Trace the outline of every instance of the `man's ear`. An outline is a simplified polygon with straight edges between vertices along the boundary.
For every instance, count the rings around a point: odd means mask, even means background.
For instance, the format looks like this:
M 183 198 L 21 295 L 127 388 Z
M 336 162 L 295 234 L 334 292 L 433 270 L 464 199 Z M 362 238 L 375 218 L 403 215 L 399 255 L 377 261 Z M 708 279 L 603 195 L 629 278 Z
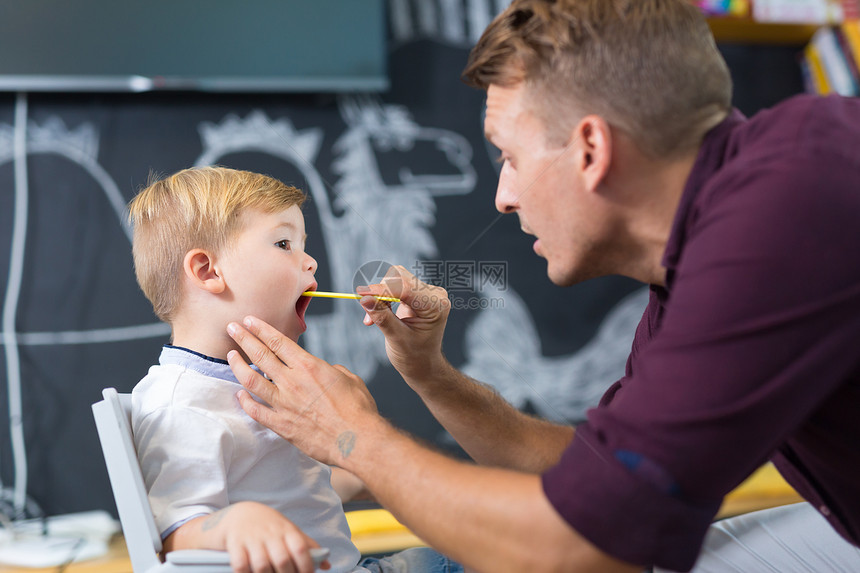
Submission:
M 186 253 L 183 263 L 183 270 L 193 286 L 214 294 L 219 294 L 226 289 L 226 284 L 223 277 L 217 268 L 214 256 L 208 251 L 201 249 L 192 249 Z
M 610 126 L 602 117 L 595 115 L 588 115 L 583 118 L 576 127 L 574 135 L 578 141 L 579 152 L 577 157 L 578 167 L 588 190 L 595 190 L 607 175 L 612 158 L 612 136 Z

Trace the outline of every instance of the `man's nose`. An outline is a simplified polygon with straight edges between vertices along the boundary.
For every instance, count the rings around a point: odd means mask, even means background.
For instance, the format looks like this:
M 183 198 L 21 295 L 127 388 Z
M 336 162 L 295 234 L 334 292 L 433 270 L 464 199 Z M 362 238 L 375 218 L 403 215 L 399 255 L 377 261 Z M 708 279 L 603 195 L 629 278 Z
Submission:
M 514 178 L 510 172 L 509 166 L 505 164 L 500 172 L 495 199 L 495 207 L 501 213 L 505 214 L 515 212 L 518 208 L 518 198 L 514 184 Z

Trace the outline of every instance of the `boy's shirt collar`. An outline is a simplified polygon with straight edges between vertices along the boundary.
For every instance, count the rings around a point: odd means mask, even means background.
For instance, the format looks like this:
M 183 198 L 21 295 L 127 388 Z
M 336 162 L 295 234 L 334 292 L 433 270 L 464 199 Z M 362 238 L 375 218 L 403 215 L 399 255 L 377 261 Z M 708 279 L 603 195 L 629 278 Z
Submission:
M 167 344 L 163 346 L 159 361 L 159 365 L 178 365 L 207 376 L 238 383 L 238 381 L 226 360 L 210 357 L 186 348 Z

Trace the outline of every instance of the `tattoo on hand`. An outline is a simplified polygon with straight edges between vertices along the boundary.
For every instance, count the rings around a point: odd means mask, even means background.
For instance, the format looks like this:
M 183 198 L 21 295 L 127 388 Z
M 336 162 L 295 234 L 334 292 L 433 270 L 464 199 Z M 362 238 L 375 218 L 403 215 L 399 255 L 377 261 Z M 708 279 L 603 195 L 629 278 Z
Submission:
M 207 531 L 212 529 L 216 527 L 223 519 L 226 513 L 232 508 L 228 507 L 214 513 L 208 518 L 202 522 L 201 529 L 203 531 Z
M 356 439 L 356 434 L 351 431 L 345 431 L 338 436 L 337 441 L 337 446 L 343 458 L 349 457 L 354 447 Z

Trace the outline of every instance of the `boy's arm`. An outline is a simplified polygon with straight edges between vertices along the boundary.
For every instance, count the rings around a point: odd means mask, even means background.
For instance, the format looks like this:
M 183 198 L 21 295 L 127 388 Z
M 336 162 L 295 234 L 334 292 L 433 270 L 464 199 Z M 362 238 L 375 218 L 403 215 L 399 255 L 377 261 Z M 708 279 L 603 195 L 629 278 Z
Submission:
M 351 501 L 372 500 L 372 496 L 366 485 L 362 480 L 352 473 L 337 466 L 331 466 L 331 485 L 340 498 L 342 503 L 346 503 Z
M 133 415 L 135 443 L 150 503 L 160 532 L 190 515 L 209 514 L 186 521 L 164 540 L 164 552 L 180 549 L 210 549 L 230 552 L 231 566 L 237 571 L 315 571 L 307 549 L 318 546 L 278 511 L 253 501 L 230 504 L 227 494 L 227 471 L 234 447 L 230 429 L 224 421 L 196 408 L 160 407 Z
M 237 572 L 260 571 L 297 571 L 303 573 L 312 573 L 315 569 L 309 550 L 320 546 L 274 508 L 254 502 L 238 502 L 207 516 L 197 517 L 183 524 L 164 540 L 164 552 L 182 549 L 205 549 L 229 551 L 231 568 Z

